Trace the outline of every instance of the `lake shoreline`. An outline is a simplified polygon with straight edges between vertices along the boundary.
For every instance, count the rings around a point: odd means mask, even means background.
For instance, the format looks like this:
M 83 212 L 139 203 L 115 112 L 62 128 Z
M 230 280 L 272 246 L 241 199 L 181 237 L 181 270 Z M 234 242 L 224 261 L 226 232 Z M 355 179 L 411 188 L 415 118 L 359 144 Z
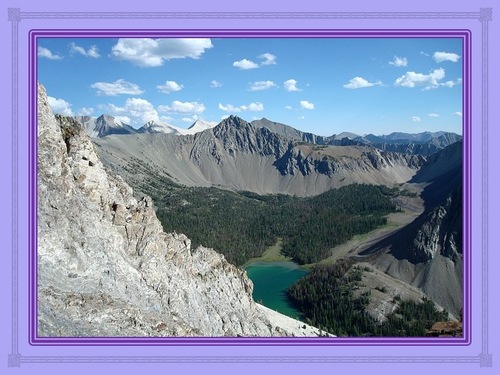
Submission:
M 307 269 L 297 263 L 292 261 L 293 260 L 279 260 L 275 261 L 267 260 L 253 260 L 244 264 L 241 268 L 244 270 L 252 266 L 262 266 L 269 265 L 280 266 L 285 267 L 291 269 L 300 269 L 305 271 L 309 271 Z
M 252 296 L 255 302 L 259 303 L 271 309 L 298 320 L 303 319 L 303 314 L 298 310 L 293 305 L 287 295 L 287 289 L 303 277 L 309 272 L 296 263 L 289 261 L 277 261 L 273 262 L 265 261 L 254 261 L 246 266 L 245 271 L 252 282 L 254 287 Z

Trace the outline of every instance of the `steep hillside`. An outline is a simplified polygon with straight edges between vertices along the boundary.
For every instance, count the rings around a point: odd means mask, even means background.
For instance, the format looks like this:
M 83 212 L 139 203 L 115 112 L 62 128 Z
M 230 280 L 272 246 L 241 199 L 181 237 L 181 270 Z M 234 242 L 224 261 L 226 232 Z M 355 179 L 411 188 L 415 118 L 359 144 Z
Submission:
M 38 328 L 38 336 L 267 336 L 304 334 L 303 324 L 288 329 L 269 322 L 265 310 L 251 300 L 253 285 L 244 272 L 226 262 L 223 256 L 210 249 L 200 247 L 192 249 L 188 238 L 182 234 L 164 233 L 152 207 L 154 203 L 147 197 L 136 200 L 130 187 L 120 178 L 106 172 L 89 138 L 79 123 L 70 118 L 53 116 L 48 103 L 45 89 L 39 85 L 38 92 Z M 279 321 L 279 317 L 273 314 L 273 322 Z M 287 327 L 291 327 L 287 318 Z
M 463 280 L 462 227 L 462 185 L 461 162 L 461 143 L 449 147 L 438 153 L 424 166 L 414 178 L 415 182 L 423 182 L 428 183 L 421 194 L 426 203 L 426 209 L 418 218 L 406 227 L 365 250 L 361 254 L 380 270 L 421 290 L 458 318 L 462 307 Z

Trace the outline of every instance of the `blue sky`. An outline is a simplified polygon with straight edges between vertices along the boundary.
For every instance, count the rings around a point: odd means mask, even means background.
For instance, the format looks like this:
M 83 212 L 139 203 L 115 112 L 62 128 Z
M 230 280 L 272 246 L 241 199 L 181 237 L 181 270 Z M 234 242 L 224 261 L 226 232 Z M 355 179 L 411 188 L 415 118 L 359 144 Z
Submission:
M 152 119 L 187 128 L 197 119 L 216 122 L 231 114 L 237 115 L 248 121 L 263 117 L 321 135 L 330 135 L 348 131 L 360 134 L 388 134 L 395 131 L 415 132 L 443 130 L 462 134 L 462 43 L 460 38 L 196 38 L 188 39 L 40 38 L 38 42 L 38 81 L 46 87 L 53 110 L 62 114 L 99 116 L 105 112 L 137 128 Z

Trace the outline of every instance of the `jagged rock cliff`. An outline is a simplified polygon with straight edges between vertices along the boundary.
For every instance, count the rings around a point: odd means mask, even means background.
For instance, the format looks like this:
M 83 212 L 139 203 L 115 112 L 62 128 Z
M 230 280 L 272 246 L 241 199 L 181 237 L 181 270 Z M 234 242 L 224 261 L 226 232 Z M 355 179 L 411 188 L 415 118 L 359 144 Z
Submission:
M 150 198 L 135 199 L 131 188 L 119 177 L 107 174 L 88 136 L 79 124 L 70 118 L 54 117 L 48 104 L 45 89 L 39 85 L 38 93 L 38 336 L 270 336 L 296 334 L 271 324 L 262 309 L 252 299 L 252 284 L 244 272 L 226 262 L 223 256 L 210 249 L 203 248 L 191 249 L 190 240 L 182 234 L 165 234 L 155 215 Z

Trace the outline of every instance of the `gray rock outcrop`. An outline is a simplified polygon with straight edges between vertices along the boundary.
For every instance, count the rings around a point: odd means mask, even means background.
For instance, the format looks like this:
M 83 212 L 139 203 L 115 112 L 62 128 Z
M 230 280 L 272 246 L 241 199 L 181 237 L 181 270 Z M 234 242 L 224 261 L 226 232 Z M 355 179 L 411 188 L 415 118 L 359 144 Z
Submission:
M 107 173 L 94 149 L 92 142 L 81 126 L 73 119 L 53 115 L 48 104 L 45 89 L 39 85 L 38 93 L 38 336 L 274 336 L 295 334 L 271 324 L 261 308 L 252 299 L 253 285 L 244 272 L 231 265 L 213 250 L 201 247 L 193 250 L 187 237 L 181 234 L 165 233 L 156 217 L 149 198 L 135 199 L 131 188 L 119 177 Z

